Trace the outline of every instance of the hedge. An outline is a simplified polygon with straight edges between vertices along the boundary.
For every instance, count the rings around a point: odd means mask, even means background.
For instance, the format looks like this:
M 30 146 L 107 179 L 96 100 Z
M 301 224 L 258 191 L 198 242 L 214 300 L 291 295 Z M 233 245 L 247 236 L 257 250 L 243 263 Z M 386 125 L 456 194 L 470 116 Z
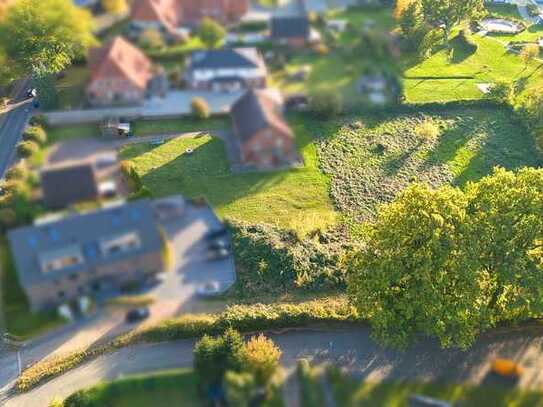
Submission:
M 315 300 L 295 304 L 281 303 L 273 304 L 239 305 L 231 306 L 221 313 L 217 314 L 188 315 L 175 319 L 165 321 L 157 325 L 121 335 L 105 344 L 93 346 L 87 349 L 73 352 L 66 355 L 47 359 L 39 362 L 24 370 L 15 383 L 15 389 L 19 392 L 25 392 L 38 385 L 101 355 L 112 352 L 123 347 L 139 343 L 148 343 L 200 337 L 206 334 L 215 335 L 224 331 L 227 327 L 231 327 L 243 333 L 248 333 L 271 329 L 302 327 L 310 324 L 321 323 L 361 323 L 363 320 L 345 298 Z

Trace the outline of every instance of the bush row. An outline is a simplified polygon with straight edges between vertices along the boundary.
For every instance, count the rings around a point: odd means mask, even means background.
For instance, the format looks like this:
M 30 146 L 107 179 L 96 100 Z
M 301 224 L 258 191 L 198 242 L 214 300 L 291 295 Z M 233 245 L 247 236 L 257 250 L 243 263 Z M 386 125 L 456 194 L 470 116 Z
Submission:
M 25 392 L 38 385 L 103 354 L 111 352 L 122 347 L 138 343 L 165 341 L 200 337 L 206 334 L 215 335 L 230 327 L 245 333 L 270 329 L 301 327 L 309 324 L 338 322 L 345 323 L 363 322 L 356 312 L 345 298 L 315 300 L 296 304 L 244 305 L 237 305 L 229 307 L 222 313 L 214 315 L 188 315 L 137 331 L 125 334 L 105 344 L 92 347 L 65 355 L 40 361 L 22 372 L 15 385 L 15 389 L 20 392 Z

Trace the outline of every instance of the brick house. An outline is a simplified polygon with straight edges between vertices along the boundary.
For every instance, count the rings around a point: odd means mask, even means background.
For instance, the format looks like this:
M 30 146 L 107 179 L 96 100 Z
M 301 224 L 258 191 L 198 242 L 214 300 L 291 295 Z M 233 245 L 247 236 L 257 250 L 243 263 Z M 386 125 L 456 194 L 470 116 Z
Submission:
M 135 0 L 131 7 L 130 20 L 131 18 L 131 28 L 136 35 L 146 29 L 151 28 L 159 30 L 161 33 L 174 37 L 179 36 L 182 31 L 180 27 L 196 27 L 204 17 L 209 17 L 225 25 L 237 22 L 246 14 L 249 8 L 249 0 Z
M 105 106 L 112 105 L 135 105 L 143 103 L 153 80 L 157 80 L 158 76 L 149 58 L 141 51 L 122 37 L 117 36 L 102 47 L 91 49 L 88 56 L 88 63 L 91 79 L 86 89 L 87 99 L 91 105 Z
M 185 80 L 190 88 L 196 90 L 210 90 L 220 92 L 225 92 L 238 91 L 242 89 L 253 88 L 262 88 L 266 87 L 267 70 L 264 60 L 256 48 L 235 48 L 233 49 L 225 49 L 201 51 L 194 52 L 189 59 L 187 69 L 185 73 Z
M 129 284 L 142 281 L 163 270 L 162 238 L 155 222 L 154 211 L 149 200 L 141 200 L 83 214 L 72 215 L 62 219 L 15 229 L 8 232 L 8 237 L 20 284 L 28 297 L 32 310 L 36 311 L 54 307 L 81 297 L 104 291 L 117 290 Z
M 249 168 L 266 169 L 295 164 L 300 160 L 295 146 L 294 135 L 284 118 L 281 111 L 281 106 L 264 90 L 249 90 L 231 107 L 231 115 L 233 124 L 235 143 L 239 150 L 239 158 L 242 165 Z

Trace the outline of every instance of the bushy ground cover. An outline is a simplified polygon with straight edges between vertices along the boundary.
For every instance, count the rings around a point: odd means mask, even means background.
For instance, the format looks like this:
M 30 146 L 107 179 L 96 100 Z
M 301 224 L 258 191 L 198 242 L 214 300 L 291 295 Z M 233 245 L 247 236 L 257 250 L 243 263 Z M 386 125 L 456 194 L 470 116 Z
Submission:
M 531 137 L 527 131 L 513 119 L 508 109 L 474 107 L 470 109 L 453 108 L 438 112 L 422 112 L 410 114 L 386 115 L 380 119 L 363 117 L 346 120 L 333 132 L 325 134 L 319 146 L 322 170 L 332 178 L 330 192 L 336 206 L 342 212 L 364 219 L 371 218 L 380 204 L 392 201 L 396 195 L 413 182 L 426 182 L 435 187 L 448 183 L 461 186 L 470 181 L 474 181 L 490 173 L 493 167 L 500 166 L 511 170 L 525 166 L 537 166 L 541 164 Z M 422 134 L 418 129 L 428 122 L 438 130 L 435 137 Z

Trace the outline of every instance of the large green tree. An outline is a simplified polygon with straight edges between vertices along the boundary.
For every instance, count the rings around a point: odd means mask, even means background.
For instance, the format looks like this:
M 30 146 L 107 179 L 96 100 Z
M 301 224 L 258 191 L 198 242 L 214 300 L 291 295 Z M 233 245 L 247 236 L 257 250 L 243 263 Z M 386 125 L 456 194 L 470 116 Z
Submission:
M 517 320 L 542 313 L 543 308 L 543 170 L 524 169 L 515 173 L 500 169 L 476 183 L 470 183 L 464 191 L 450 187 L 433 190 L 420 184 L 409 188 L 392 203 L 382 208 L 375 222 L 368 227 L 366 247 L 351 258 L 348 286 L 350 297 L 361 314 L 369 317 L 376 337 L 388 345 L 403 346 L 409 343 L 417 333 L 436 336 L 443 346 L 469 347 L 479 332 L 504 320 Z
M 468 345 L 474 339 L 474 330 L 478 325 L 478 313 L 469 312 L 474 305 L 481 301 L 481 290 L 473 284 L 475 277 L 470 259 L 462 255 L 463 240 L 466 234 L 465 213 L 466 204 L 464 195 L 459 191 L 449 187 L 434 191 L 423 185 L 415 185 L 399 196 L 396 201 L 382 208 L 375 223 L 369 227 L 365 249 L 352 258 L 348 285 L 350 297 L 362 315 L 369 315 L 376 338 L 387 344 L 400 347 L 408 344 L 418 332 L 438 336 L 444 346 L 453 344 Z
M 484 4 L 483 0 L 420 0 L 422 7 L 425 21 L 434 27 L 443 29 L 445 42 L 448 43 L 453 28 L 460 23 L 466 20 L 474 18 L 481 14 L 484 9 Z
M 225 30 L 219 23 L 212 19 L 208 18 L 204 18 L 201 23 L 198 31 L 198 35 L 203 44 L 208 48 L 214 48 L 220 45 L 224 38 L 226 34 Z
M 71 0 L 20 0 L 8 9 L 6 17 L 0 24 L 0 44 L 12 61 L 27 74 L 31 74 L 39 76 L 56 73 L 69 66 L 73 59 L 84 55 L 85 50 L 95 41 L 92 32 L 93 22 L 91 14 L 87 11 L 74 5 Z

